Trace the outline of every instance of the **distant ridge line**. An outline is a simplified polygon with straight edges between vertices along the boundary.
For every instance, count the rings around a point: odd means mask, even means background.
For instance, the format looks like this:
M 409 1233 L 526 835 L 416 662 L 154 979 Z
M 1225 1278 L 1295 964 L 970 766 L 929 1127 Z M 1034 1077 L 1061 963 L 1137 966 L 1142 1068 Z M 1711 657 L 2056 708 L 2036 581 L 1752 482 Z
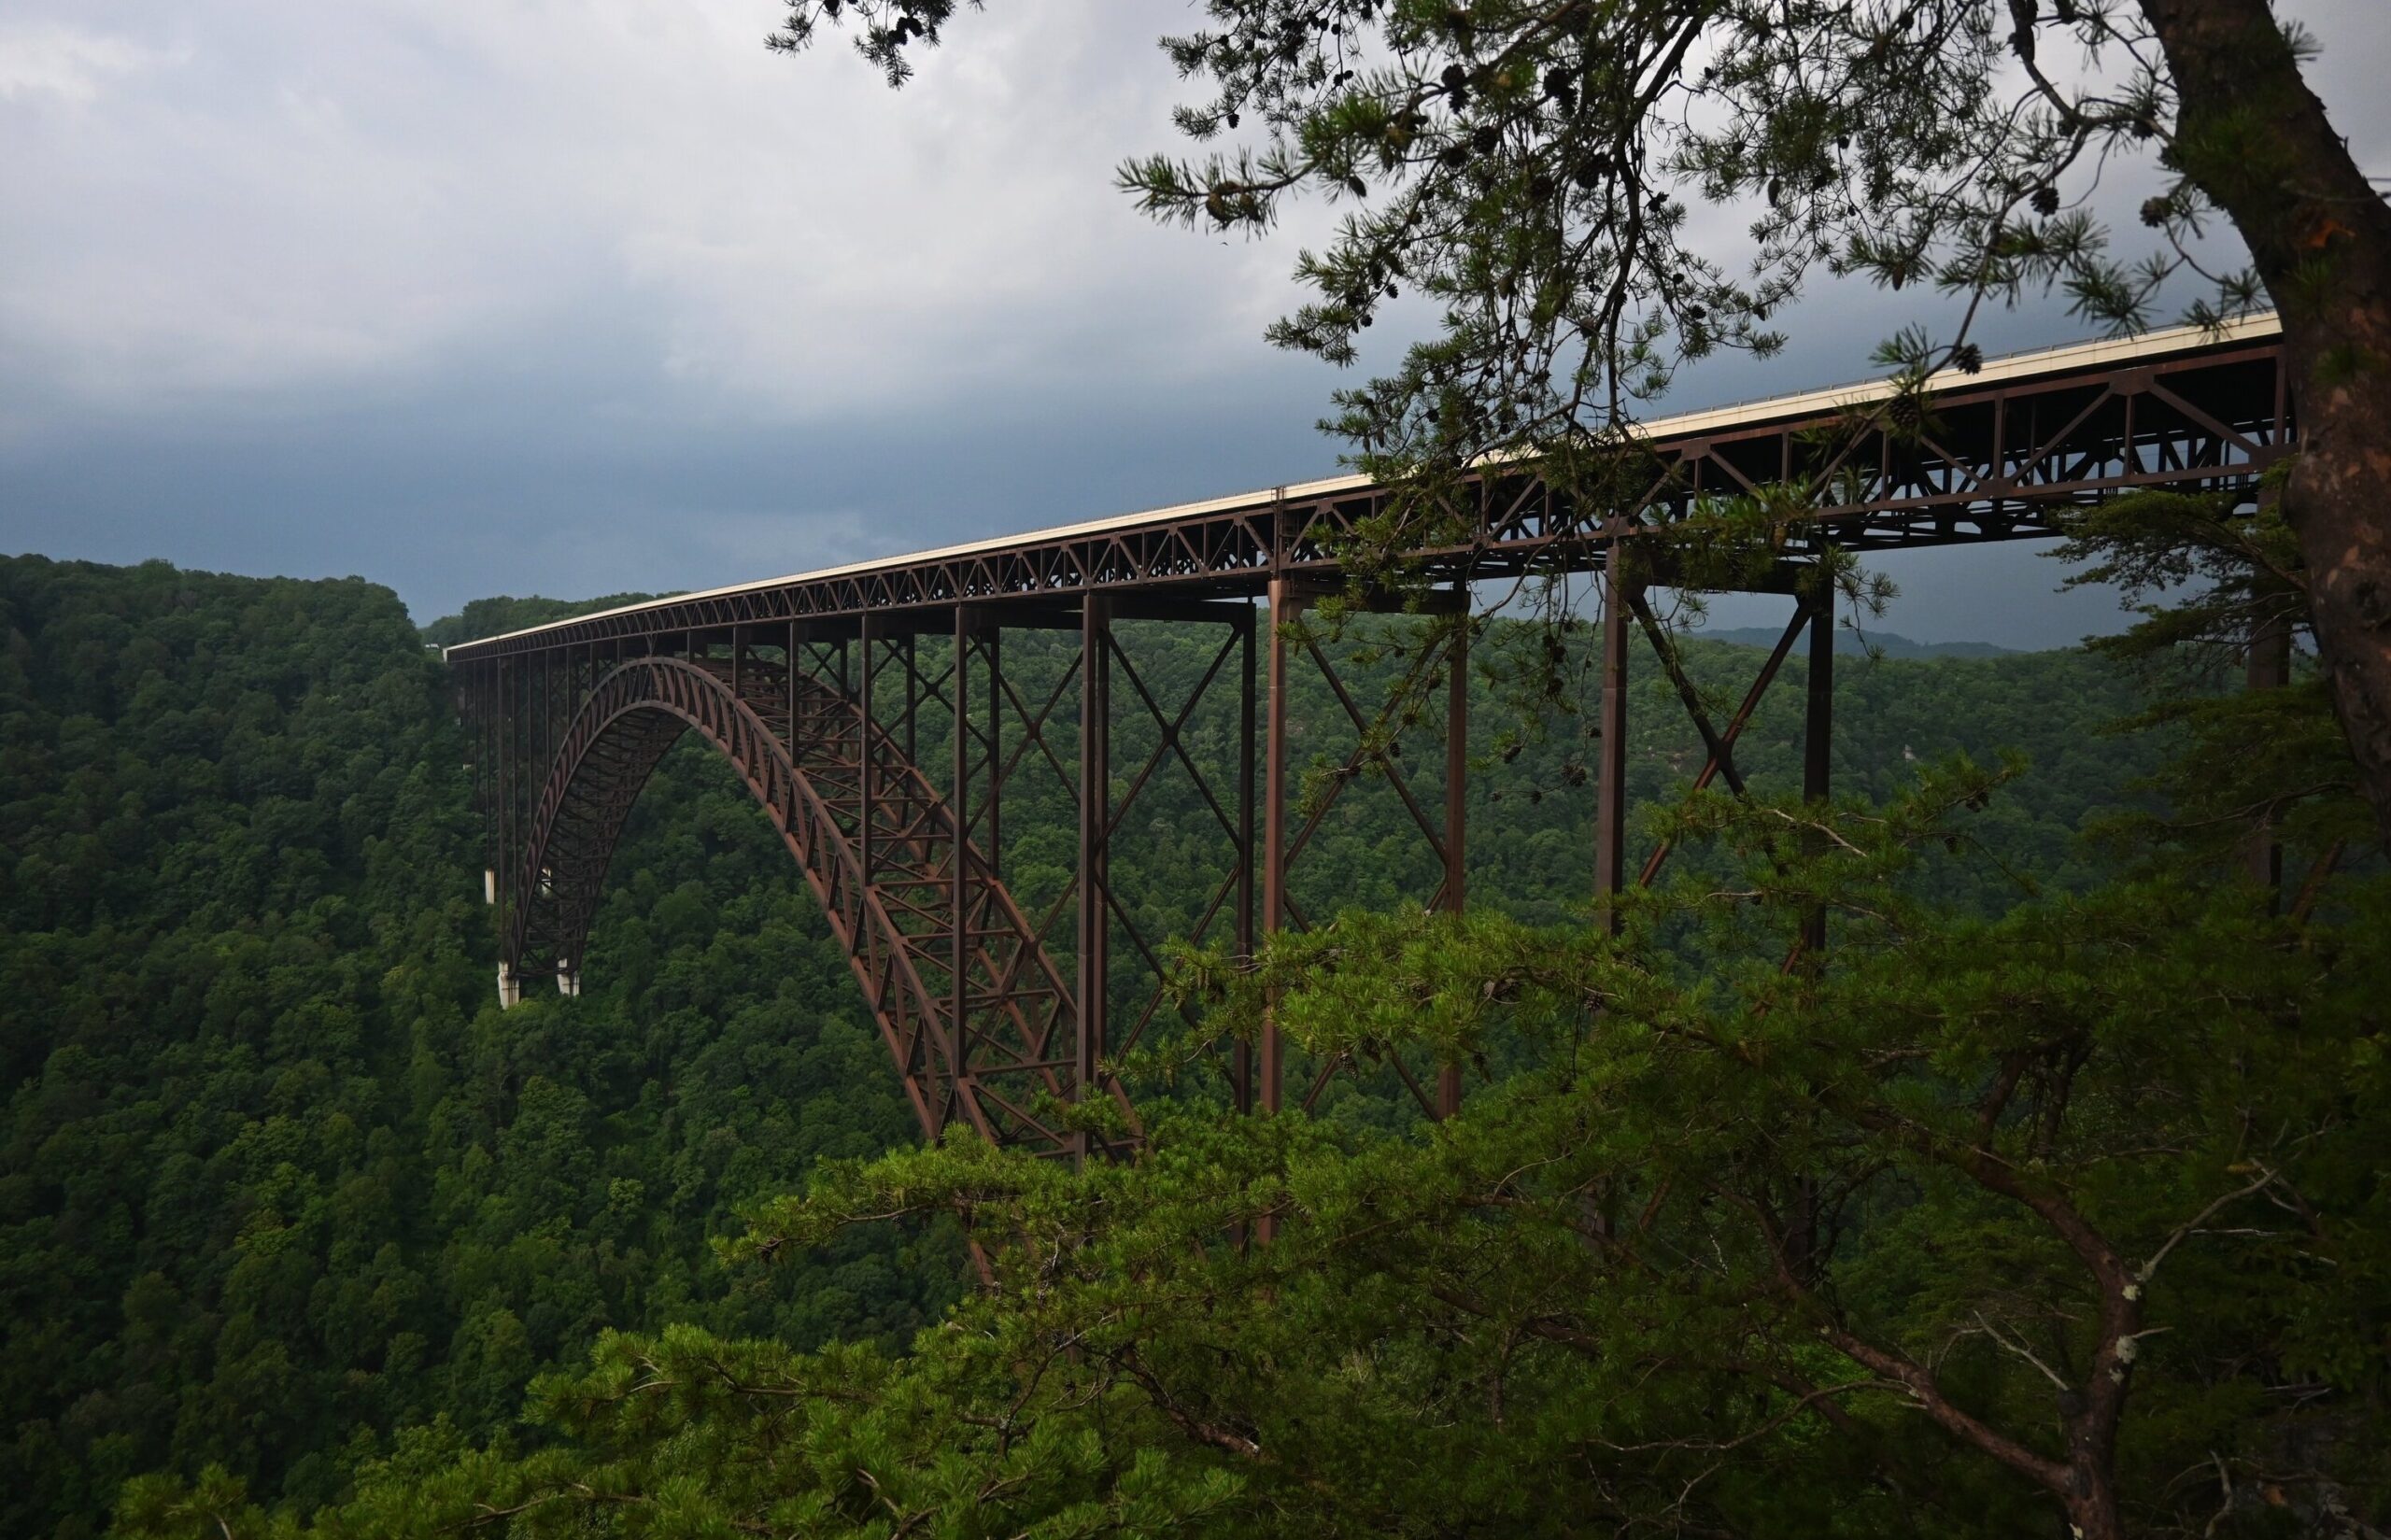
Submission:
M 1972 641 L 1923 643 L 1894 633 L 1871 629 L 1861 633 L 1839 628 L 1834 640 L 1838 656 L 1865 656 L 1873 646 L 1885 657 L 1908 659 L 1978 658 L 2018 656 L 2027 650 Z M 1780 628 L 1739 627 L 1691 630 L 1684 633 L 1688 639 L 1764 649 L 1772 647 L 1779 641 Z

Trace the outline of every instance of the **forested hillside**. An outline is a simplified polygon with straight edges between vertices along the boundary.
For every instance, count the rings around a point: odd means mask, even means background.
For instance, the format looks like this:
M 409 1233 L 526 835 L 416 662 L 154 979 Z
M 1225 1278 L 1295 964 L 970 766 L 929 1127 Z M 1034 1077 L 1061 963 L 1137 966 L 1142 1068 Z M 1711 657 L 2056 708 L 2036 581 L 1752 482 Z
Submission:
M 513 1422 L 535 1371 L 581 1365 L 600 1332 L 684 1322 L 806 1349 L 836 1337 L 899 1346 L 958 1290 L 961 1247 L 948 1231 L 862 1231 L 768 1270 L 725 1268 L 709 1246 L 749 1203 L 798 1189 L 819 1156 L 874 1154 L 914 1131 L 845 968 L 769 826 L 721 766 L 684 742 L 638 807 L 594 935 L 585 996 L 496 1010 L 478 826 L 436 642 L 554 618 L 572 605 L 491 599 L 420 633 L 390 592 L 361 581 L 294 582 L 25 558 L 0 560 L 0 1061 L 8 1097 L 0 1143 L 0 1300 L 10 1348 L 0 1366 L 0 1534 L 97 1535 L 126 1476 L 223 1465 L 263 1499 L 304 1508 L 337 1498 L 359 1461 L 388 1453 L 393 1429 L 442 1420 L 474 1441 Z M 1945 755 L 2020 749 L 2035 765 L 1978 823 L 2002 862 L 1971 867 L 1964 897 L 1997 910 L 2025 879 L 2072 886 L 2087 877 L 2075 834 L 2088 817 L 2130 801 L 2152 745 L 2101 732 L 2137 696 L 2105 663 L 2062 653 L 1842 665 L 1837 773 L 1844 790 L 1885 797 Z M 1586 883 L 1592 797 L 1581 736 L 1568 723 L 1482 772 L 1472 797 L 1472 899 L 1539 922 L 1574 913 Z M 1323 908 L 1403 901 L 1400 809 L 1359 790 L 1307 855 L 1300 890 Z M 1700 767 L 1692 732 L 1657 670 L 1645 669 L 1634 708 L 1632 791 L 1660 800 Z M 1197 805 L 1184 789 L 1160 795 L 1113 855 L 1125 886 L 1163 895 L 1183 883 Z M 1797 657 L 1745 741 L 1755 777 L 1783 781 L 1797 764 L 1802 674 Z M 1012 865 L 1034 888 L 1068 841 L 1036 829 L 1036 799 L 1024 802 Z M 1145 643 L 1157 688 L 1183 691 L 1208 656 L 1196 641 Z M 1698 641 L 1687 652 L 1700 676 L 1738 692 L 1761 654 Z M 1333 759 L 1332 701 L 1312 685 L 1295 713 Z M 1016 649 L 1026 674 L 1042 666 L 1034 637 Z
M 737 1203 L 789 1189 L 819 1154 L 875 1152 L 912 1125 L 839 957 L 751 805 L 701 758 L 675 756 L 641 809 L 599 937 L 609 964 L 587 998 L 497 1012 L 479 840 L 443 669 L 389 591 L 360 581 L 304 583 L 16 558 L 0 562 L 0 992 L 7 1104 L 0 1148 L 0 1304 L 10 1347 L 0 1365 L 0 1534 L 98 1534 L 123 1476 L 219 1462 L 300 1504 L 327 1500 L 393 1426 L 440 1418 L 483 1432 L 512 1420 L 532 1371 L 578 1359 L 600 1329 L 689 1319 L 802 1340 L 910 1334 L 953 1292 L 956 1253 L 863 1244 L 771 1279 L 728 1277 L 705 1246 Z
M 458 615 L 442 617 L 422 628 L 422 639 L 429 644 L 441 647 L 537 626 L 578 615 L 599 612 L 659 597 L 649 593 L 626 592 L 581 601 L 558 600 L 545 598 L 492 596 L 468 601 Z

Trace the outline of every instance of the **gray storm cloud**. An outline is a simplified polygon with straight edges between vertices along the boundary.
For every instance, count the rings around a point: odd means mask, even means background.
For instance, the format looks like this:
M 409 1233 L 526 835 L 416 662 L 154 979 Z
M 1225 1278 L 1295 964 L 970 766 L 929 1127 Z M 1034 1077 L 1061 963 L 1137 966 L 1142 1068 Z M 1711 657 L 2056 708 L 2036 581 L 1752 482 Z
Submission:
M 394 585 L 424 618 L 480 593 L 695 586 L 1300 477 L 1330 468 L 1337 447 L 1311 431 L 1337 375 L 1266 347 L 1261 328 L 1295 297 L 1286 270 L 1333 216 L 1316 208 L 1266 243 L 1224 242 L 1150 225 L 1111 186 L 1122 156 L 1169 146 L 1177 83 L 1153 37 L 1189 21 L 1186 7 L 1091 0 L 1006 0 L 955 23 L 954 41 L 899 94 L 837 46 L 792 62 L 765 53 L 770 0 L 361 0 L 335 8 L 287 0 L 202 0 L 137 14 L 64 0 L 15 0 L 0 35 L 0 549 L 303 573 L 359 572 Z M 1866 346 L 1912 315 L 1858 290 L 1811 300 L 1788 357 L 1764 368 L 1728 360 L 1687 378 L 1683 403 L 1799 388 L 1863 373 Z M 2326 45 L 2319 75 L 2339 123 L 2376 161 L 2391 137 L 2377 0 L 2292 6 Z M 1894 628 L 2027 644 L 2069 639 L 2100 617 L 2049 599 L 2046 564 L 2004 555 L 2017 602 L 1969 604 L 1982 573 Z M 2075 332 L 2045 312 L 2005 321 L 1992 341 L 2018 346 Z

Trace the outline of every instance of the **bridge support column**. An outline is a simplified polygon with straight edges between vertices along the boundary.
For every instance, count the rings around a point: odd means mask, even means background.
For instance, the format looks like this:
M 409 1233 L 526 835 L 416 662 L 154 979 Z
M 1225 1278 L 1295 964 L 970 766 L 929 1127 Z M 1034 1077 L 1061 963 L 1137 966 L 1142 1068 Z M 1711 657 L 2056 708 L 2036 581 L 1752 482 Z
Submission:
M 1440 908 L 1456 916 L 1464 911 L 1465 899 L 1467 734 L 1470 621 L 1465 586 L 1462 591 L 1464 608 L 1454 619 L 1455 630 L 1448 647 L 1445 666 L 1448 678 L 1445 787 L 1444 871 Z M 1459 1110 L 1462 1092 L 1460 1065 L 1455 1063 L 1440 1066 L 1436 1095 L 1438 1118 L 1450 1117 Z
M 1081 720 L 1078 798 L 1080 828 L 1078 867 L 1074 1095 L 1083 1099 L 1099 1095 L 1108 1019 L 1110 914 L 1109 837 L 1111 829 L 1111 601 L 1107 596 L 1090 594 L 1082 600 L 1081 636 Z M 1089 1134 L 1077 1135 L 1078 1154 L 1082 1161 L 1095 1151 Z
M 505 934 L 516 896 L 513 890 L 517 876 L 515 833 L 518 783 L 530 773 L 523 767 L 514 712 L 514 670 L 511 660 L 503 655 L 495 661 L 491 692 L 494 703 L 493 739 L 495 757 L 500 769 L 492 786 L 497 868 L 502 875 L 500 892 L 502 935 Z
M 1001 692 L 996 627 L 972 606 L 957 604 L 953 618 L 951 790 L 949 1002 L 950 1055 L 955 1106 L 970 1097 L 974 1042 L 973 959 L 983 943 L 987 888 L 997 880 L 995 812 L 1002 774 L 996 749 L 997 709 Z M 985 734 L 973 726 L 970 673 L 975 656 L 985 664 L 989 702 Z M 974 832 L 985 824 L 984 849 L 974 857 Z M 974 783 L 983 770 L 988 779 L 984 791 L 975 798 Z M 982 1010 L 1000 1010 L 997 1001 L 982 1001 Z
M 1001 630 L 992 620 L 980 636 L 979 646 L 985 662 L 988 681 L 986 715 L 983 751 L 989 779 L 981 820 L 982 837 L 990 879 L 1001 882 L 1001 817 L 1004 771 L 1001 728 L 1004 684 Z
M 520 983 L 510 965 L 502 962 L 497 968 L 498 995 L 502 1010 L 511 1009 L 521 1002 Z
M 1275 576 L 1269 580 L 1266 703 L 1263 735 L 1263 847 L 1261 856 L 1262 899 L 1259 925 L 1265 940 L 1285 927 L 1287 916 L 1288 808 L 1287 756 L 1289 695 L 1291 686 L 1288 629 L 1299 624 L 1307 597 L 1286 578 Z M 1261 1111 L 1275 1113 L 1281 1109 L 1284 1050 L 1275 1012 L 1266 1011 L 1261 1037 L 1254 1099 Z
M 858 737 L 855 772 L 857 790 L 857 836 L 860 876 L 867 888 L 875 879 L 875 827 L 877 806 L 869 740 L 875 720 L 875 659 L 873 654 L 876 629 L 871 613 L 866 612 L 857 617 L 856 646 L 857 661 L 856 691 L 862 729 Z
M 1631 587 L 1621 569 L 1625 542 L 1615 539 L 1608 545 L 1604 563 L 1601 656 L 1602 692 L 1597 730 L 1598 784 L 1595 854 L 1595 890 L 1601 923 L 1615 934 L 1620 927 L 1619 901 L 1623 890 L 1626 822 L 1628 629 Z
M 904 671 L 904 692 L 901 724 L 901 739 L 904 760 L 910 764 L 919 764 L 918 739 L 918 711 L 924 692 L 919 662 L 916 633 L 909 629 L 894 643 L 901 654 Z
M 1256 643 L 1254 611 L 1248 606 L 1240 634 L 1238 832 L 1237 953 L 1241 961 L 1252 962 L 1257 940 L 1256 841 L 1255 836 L 1257 699 Z M 1233 1049 L 1234 1099 L 1239 1113 L 1251 1113 L 1256 1106 L 1257 1044 L 1240 1038 Z
M 968 1093 L 969 1071 L 969 830 L 970 822 L 968 715 L 969 697 L 966 660 L 969 639 L 968 607 L 957 603 L 953 615 L 954 671 L 952 686 L 954 715 L 951 747 L 952 754 L 949 947 L 948 1058 L 954 1081 L 953 1099 L 958 1107 Z

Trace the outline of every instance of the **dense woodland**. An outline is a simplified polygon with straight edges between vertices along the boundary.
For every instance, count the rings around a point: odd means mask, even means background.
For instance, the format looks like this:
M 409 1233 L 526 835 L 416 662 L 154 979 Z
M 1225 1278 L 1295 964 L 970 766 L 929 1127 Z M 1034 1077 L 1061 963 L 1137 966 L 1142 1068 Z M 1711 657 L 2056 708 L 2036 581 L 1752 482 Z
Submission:
M 1159 1032 L 1121 1062 L 1145 1116 L 1135 1139 L 1101 1098 L 1055 1109 L 1131 1152 L 1080 1166 L 914 1133 L 824 924 L 728 769 L 685 742 L 640 801 L 585 960 L 586 995 L 498 1010 L 469 753 L 433 643 L 569 614 L 557 600 L 492 597 L 423 631 L 381 588 L 11 559 L 0 564 L 1 1310 L 0 1533 L 138 1540 L 608 1536 L 1643 1536 L 2378 1540 L 2391 1525 L 2391 629 L 2384 616 L 2391 211 L 2308 82 L 2315 43 L 2264 0 L 1847 5 L 1207 0 L 1201 32 L 1168 40 L 1192 151 L 1126 162 L 1116 183 L 1161 220 L 1259 234 L 1309 196 L 1346 216 L 1295 273 L 1310 293 L 1270 340 L 1346 366 L 1382 307 L 1408 300 L 1436 316 L 1391 372 L 1334 396 L 1354 467 L 1396 491 L 1337 553 L 1351 582 L 1407 592 L 1412 554 L 1478 538 L 1457 481 L 1499 459 L 1577 503 L 1641 520 L 1653 468 L 1618 446 L 1686 364 L 1724 349 L 1769 355 L 1806 283 L 1823 272 L 1963 301 L 1959 335 L 1903 329 L 1877 351 L 1891 388 L 1788 453 L 1780 484 L 1696 500 L 1611 554 L 1627 584 L 1726 588 L 1798 553 L 1803 582 L 1864 614 L 1884 591 L 1799 522 L 1934 435 L 1934 372 L 1984 370 L 1977 313 L 2045 297 L 2121 335 L 2182 312 L 2209 329 L 2271 305 L 2299 444 L 2248 492 L 2146 490 L 2055 513 L 2085 573 L 2147 605 L 2129 635 L 2084 652 L 1840 664 L 1834 797 L 1799 795 L 1799 660 L 1740 746 L 1748 791 L 1684 795 L 1701 757 L 1662 671 L 1641 651 L 1626 756 L 1641 837 L 1679 852 L 1656 885 L 1591 907 L 1586 633 L 1514 615 L 1483 630 L 1467 914 L 1422 911 L 1432 865 L 1379 770 L 1439 801 L 1436 712 L 1408 710 L 1405 622 L 1367 621 L 1327 640 L 1358 699 L 1395 707 L 1381 736 L 1309 682 L 1293 700 L 1307 810 L 1325 809 L 1289 885 L 1303 925 L 1241 958 L 1215 929 L 1172 955 Z M 1174 771 L 1146 788 L 1112 844 L 1126 930 L 1181 934 L 1228 869 L 1204 798 Z M 844 36 L 895 86 L 975 9 L 945 0 L 787 0 L 773 49 Z M 1206 1067 L 1268 1026 L 1329 1089 L 1316 1115 L 1225 1110 Z M 1064 892 L 1071 845 L 1061 786 L 1030 780 L 1008 806 L 1003 871 L 1031 908 Z M 1210 668 L 1217 639 L 1148 627 L 1130 639 L 1144 690 L 1175 699 Z M 1696 638 L 1680 649 L 1694 687 L 1732 700 L 1759 655 Z M 1471 1095 L 1449 1121 L 1407 1111 L 1396 1069 L 1458 1072 Z M 1235 708 L 1218 698 L 1188 718 L 1189 759 L 1220 768 Z M 1108 990 L 1128 1020 L 1155 989 L 1139 947 L 1116 948 Z M 1064 655 L 1030 636 L 1008 652 L 1034 697 Z M 2219 688 L 2282 645 L 2301 659 L 2274 688 Z M 1160 745 L 1151 723 L 1115 743 L 1122 768 Z
M 675 756 L 626 843 L 588 997 L 496 1011 L 493 933 L 479 894 L 480 831 L 444 669 L 389 591 L 361 582 L 257 581 L 149 566 L 117 570 L 21 558 L 1 566 L 0 743 L 7 1118 L 4 1162 L 7 1443 L 0 1462 L 0 1534 L 98 1534 L 119 1482 L 140 1470 L 222 1465 L 298 1504 L 327 1502 L 395 1427 L 441 1420 L 480 1434 L 513 1420 L 531 1373 L 577 1359 L 601 1329 L 685 1320 L 813 1345 L 834 1337 L 902 1341 L 955 1292 L 953 1244 L 868 1239 L 771 1278 L 728 1276 L 705 1246 L 740 1204 L 791 1189 L 819 1156 L 871 1154 L 915 1131 L 839 954 L 759 814 L 701 758 Z
M 0 1533 L 97 1535 L 128 1476 L 219 1471 L 263 1505 L 297 1515 L 351 1495 L 360 1469 L 400 1449 L 531 1437 L 518 1420 L 533 1376 L 581 1368 L 602 1334 L 687 1327 L 801 1352 L 837 1342 L 898 1354 L 964 1292 L 963 1249 L 952 1224 L 858 1225 L 761 1264 L 719 1254 L 757 1204 L 802 1190 L 818 1161 L 901 1148 L 916 1135 L 844 965 L 769 826 L 721 764 L 688 742 L 666 759 L 616 859 L 583 996 L 497 1011 L 469 766 L 435 641 L 565 613 L 544 601 L 486 601 L 419 634 L 391 593 L 365 583 L 267 580 L 20 558 L 0 565 L 0 925 L 7 1113 L 0 1178 L 7 1320 Z M 2146 804 L 2163 734 L 2115 732 L 2143 689 L 2118 663 L 2064 651 L 1974 659 L 1842 661 L 1836 768 L 1842 790 L 1874 801 L 1897 797 L 1954 753 L 2030 761 L 1974 822 L 1983 855 L 1936 878 L 1938 897 L 1975 913 L 2090 884 L 2102 867 L 2083 830 Z M 1490 735 L 1473 790 L 1472 899 L 1493 914 L 1582 927 L 1592 786 L 1581 784 L 1582 731 L 1565 717 L 1518 744 Z M 1363 785 L 1324 827 L 1297 887 L 1321 909 L 1401 910 L 1415 849 L 1394 799 Z M 1163 790 L 1114 864 L 1158 932 L 1184 917 L 1189 872 L 1209 869 L 1192 792 Z M 1681 707 L 1648 665 L 1634 713 L 1633 790 L 1657 808 L 1700 764 Z M 1799 761 L 1800 656 L 1745 740 L 1756 782 L 1785 784 Z M 1136 643 L 1157 691 L 1182 694 L 1210 657 L 1209 638 L 1153 627 Z M 1058 848 L 1026 790 L 1007 868 L 1026 892 L 1051 883 Z M 1700 677 L 1738 692 L 1761 654 L 1698 640 L 1685 649 Z M 1332 760 L 1334 703 L 1312 685 L 1295 713 Z M 1060 657 L 1028 638 L 1013 662 L 1030 679 Z M 1345 1105 L 1365 1124 L 1390 1120 L 1360 1081 Z

